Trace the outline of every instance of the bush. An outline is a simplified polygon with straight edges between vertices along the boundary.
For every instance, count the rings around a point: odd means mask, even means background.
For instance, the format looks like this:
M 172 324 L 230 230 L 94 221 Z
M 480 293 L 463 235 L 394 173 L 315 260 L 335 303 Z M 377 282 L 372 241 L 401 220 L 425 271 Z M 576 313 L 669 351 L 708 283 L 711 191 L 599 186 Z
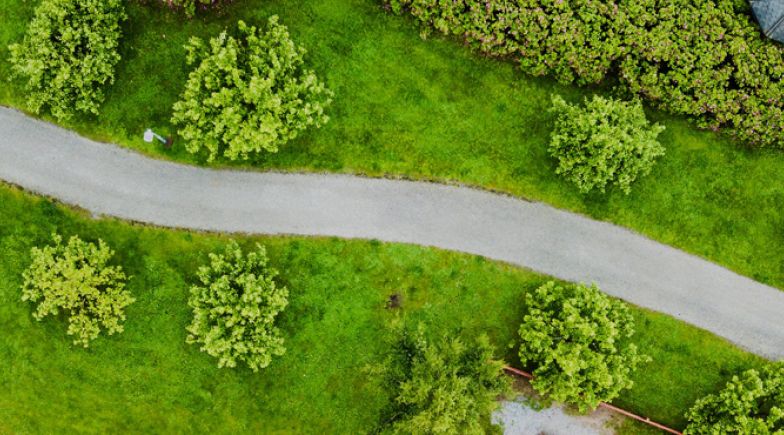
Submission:
M 395 433 L 426 434 L 449 434 L 453 433 L 484 434 L 484 428 L 489 422 L 491 413 L 497 406 L 497 398 L 510 391 L 510 380 L 503 373 L 504 362 L 492 359 L 494 351 L 486 336 L 482 335 L 471 345 L 466 345 L 459 339 L 445 336 L 434 342 L 427 340 L 421 328 L 414 334 L 406 334 L 396 347 L 399 371 L 392 376 L 390 382 L 395 391 L 394 409 L 390 411 L 391 419 L 391 430 Z
M 519 353 L 522 364 L 533 369 L 532 385 L 537 391 L 558 401 L 574 404 L 583 412 L 598 406 L 600 402 L 607 402 L 617 397 L 620 391 L 632 387 L 631 375 L 648 357 L 639 354 L 635 345 L 624 342 L 634 334 L 633 318 L 625 304 L 601 293 L 595 286 L 589 287 L 582 285 L 560 285 L 549 281 L 527 296 L 528 311 L 519 331 L 522 342 Z
M 692 116 L 701 127 L 716 129 L 726 126 L 740 138 L 757 144 L 784 147 L 784 47 L 764 37 L 751 16 L 748 0 L 640 0 L 521 0 L 513 2 L 488 2 L 481 0 L 434 1 L 430 0 L 387 0 L 394 11 L 409 11 L 420 21 L 441 31 L 461 37 L 486 54 L 518 57 L 524 71 L 535 75 L 551 75 L 564 82 L 599 83 L 610 73 L 616 75 L 625 88 L 646 98 L 669 112 Z
M 218 359 L 218 367 L 236 367 L 238 361 L 246 363 L 254 372 L 269 365 L 274 355 L 282 355 L 285 351 L 281 334 L 275 324 L 276 317 L 288 305 L 288 289 L 277 286 L 274 279 L 279 273 L 276 269 L 269 267 L 265 248 L 257 244 L 257 250 L 245 255 L 236 242 L 232 241 L 223 254 L 209 254 L 210 265 L 200 267 L 197 275 L 200 283 L 192 287 L 189 305 L 193 311 L 193 321 L 188 327 L 187 343 L 201 343 L 201 350 Z
M 181 100 L 174 105 L 173 123 L 181 127 L 178 132 L 186 142 L 186 147 L 192 154 L 206 148 L 210 161 L 220 154 L 232 160 L 248 158 L 250 154 L 263 151 L 274 152 L 309 126 L 320 126 L 329 120 L 323 111 L 331 102 L 331 93 L 313 72 L 304 68 L 303 57 L 306 51 L 292 42 L 285 26 L 278 23 L 278 17 L 272 16 L 263 32 L 239 21 L 237 38 L 224 32 L 207 43 L 194 37 L 187 47 L 187 63 L 198 65 L 190 74 Z
M 595 96 L 590 100 L 586 99 L 584 108 L 566 103 L 560 96 L 554 96 L 551 112 L 556 114 L 555 128 L 551 136 L 549 152 L 558 162 L 557 172 L 576 184 L 580 190 L 584 193 L 596 188 L 603 192 L 608 184 L 615 184 L 628 195 L 631 183 L 639 177 L 649 173 L 656 159 L 664 154 L 664 149 L 656 139 L 664 127 L 657 124 L 650 125 L 645 116 L 641 103 L 637 101 L 631 103 Z
M 109 262 L 114 253 L 101 239 L 97 245 L 83 241 L 75 236 L 71 237 L 66 246 L 62 245 L 62 236 L 54 235 L 54 245 L 31 249 L 32 263 L 23 274 L 22 300 L 37 303 L 33 316 L 39 321 L 49 315 L 58 315 L 61 310 L 67 315 L 69 324 L 67 334 L 76 336 L 73 343 L 88 347 L 91 340 L 95 339 L 103 329 L 110 335 L 124 331 L 121 321 L 125 320 L 124 308 L 134 302 L 129 291 L 124 289 L 126 277 L 119 266 L 108 266 Z
M 761 371 L 749 370 L 738 376 L 734 376 L 722 391 L 698 400 L 686 416 L 689 422 L 684 434 L 688 435 L 731 434 L 784 434 L 784 361 L 764 367 Z
M 120 23 L 126 17 L 121 0 L 43 0 L 35 11 L 35 15 L 28 27 L 22 42 L 9 46 L 12 75 L 25 78 L 28 95 L 28 107 L 38 114 L 44 106 L 48 106 L 53 116 L 62 120 L 70 118 L 76 111 L 98 114 L 98 108 L 105 98 L 101 87 L 114 82 L 114 69 L 120 58 L 117 50 L 121 36 Z

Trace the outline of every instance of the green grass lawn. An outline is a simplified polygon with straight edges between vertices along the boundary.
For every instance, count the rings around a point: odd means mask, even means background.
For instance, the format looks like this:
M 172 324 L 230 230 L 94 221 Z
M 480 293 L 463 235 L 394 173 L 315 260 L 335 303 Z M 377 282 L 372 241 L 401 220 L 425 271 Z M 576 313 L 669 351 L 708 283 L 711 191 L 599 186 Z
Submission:
M 215 360 L 185 342 L 185 326 L 191 321 L 186 297 L 196 269 L 208 252 L 220 249 L 228 239 L 224 236 L 152 228 L 109 219 L 92 220 L 85 215 L 0 183 L 0 309 L 0 433 L 118 432 L 175 433 L 189 432 L 322 433 L 360 433 L 373 428 L 390 394 L 366 370 L 384 363 L 391 322 L 425 323 L 431 333 L 456 333 L 468 338 L 486 331 L 503 357 L 516 366 L 516 330 L 525 312 L 524 297 L 548 278 L 479 257 L 405 245 L 321 238 L 252 237 L 239 240 L 246 248 L 257 241 L 267 245 L 273 265 L 281 270 L 281 281 L 290 289 L 290 304 L 280 320 L 288 352 L 258 374 L 246 369 L 218 369 Z M 78 234 L 88 240 L 102 238 L 117 251 L 117 261 L 131 278 L 129 287 L 137 301 L 128 308 L 124 334 L 96 339 L 88 350 L 72 346 L 63 319 L 33 320 L 31 304 L 20 301 L 21 273 L 28 264 L 30 247 L 49 243 L 53 231 L 66 235 Z M 683 426 L 683 411 L 698 397 L 718 389 L 735 372 L 759 365 L 762 361 L 705 332 L 662 315 L 635 308 L 638 333 L 634 341 L 655 360 L 636 375 L 636 386 L 615 403 L 675 427 Z M 386 310 L 385 303 L 394 292 L 403 295 L 402 309 Z
M 241 19 L 258 24 L 277 13 L 297 41 L 309 49 L 307 60 L 336 93 L 330 122 L 324 129 L 309 132 L 274 154 L 244 164 L 261 169 L 332 171 L 441 180 L 482 186 L 545 202 L 629 227 L 656 239 L 710 259 L 763 282 L 784 288 L 784 158 L 777 152 L 751 150 L 718 135 L 698 131 L 686 122 L 652 111 L 650 116 L 668 127 L 661 139 L 668 151 L 650 176 L 633 185 L 633 194 L 583 195 L 553 174 L 554 164 L 545 153 L 552 118 L 547 112 L 551 92 L 575 101 L 593 90 L 561 86 L 549 80 L 525 77 L 512 63 L 483 58 L 454 41 L 435 37 L 423 41 L 413 21 L 385 13 L 379 0 L 239 0 L 217 12 L 188 20 L 165 9 L 129 1 L 121 63 L 100 117 L 78 117 L 69 126 L 94 137 L 120 143 L 152 155 L 204 165 L 203 158 L 187 154 L 180 143 L 169 150 L 142 142 L 140 133 L 148 127 L 172 133 L 168 118 L 187 75 L 183 45 L 191 35 L 210 36 Z M 6 44 L 19 39 L 37 1 L 0 0 L 0 78 L 9 75 Z M 0 85 L 0 104 L 23 106 L 23 93 L 16 82 Z
M 515 332 L 524 312 L 524 296 L 547 278 L 477 257 L 403 245 L 315 238 L 242 238 L 242 243 L 264 242 L 291 293 L 291 304 L 281 319 L 288 352 L 263 371 L 218 369 L 212 359 L 185 342 L 187 290 L 198 264 L 227 241 L 225 237 L 143 227 L 110 220 L 91 221 L 81 214 L 2 185 L 0 192 L 0 385 L 0 432 L 246 432 L 356 433 L 373 427 L 390 394 L 369 376 L 365 368 L 383 363 L 389 322 L 425 322 L 432 332 L 455 332 L 467 337 L 486 331 L 508 361 L 516 365 Z M 751 151 L 716 135 L 697 131 L 686 123 L 654 112 L 650 115 L 668 127 L 662 138 L 668 153 L 650 176 L 635 185 L 632 194 L 582 195 L 552 174 L 554 165 L 545 154 L 551 118 L 546 112 L 553 91 L 575 100 L 591 91 L 522 76 L 513 64 L 481 58 L 453 41 L 437 38 L 423 41 L 410 20 L 385 14 L 376 0 L 241 0 L 217 13 L 188 21 L 163 9 L 129 2 L 122 61 L 100 117 L 79 117 L 69 126 L 99 139 L 117 142 L 150 154 L 202 165 L 204 160 L 185 153 L 180 143 L 169 151 L 141 142 L 141 132 L 148 127 L 171 133 L 168 117 L 187 75 L 182 46 L 191 35 L 211 36 L 241 18 L 256 24 L 277 13 L 297 41 L 309 48 L 308 61 L 336 93 L 330 124 L 289 144 L 280 153 L 247 163 L 246 167 L 345 172 L 455 181 L 501 190 L 609 220 L 709 258 L 765 282 L 784 287 L 784 161 L 778 153 Z M 20 301 L 20 278 L 32 246 L 48 243 L 51 231 L 105 239 L 118 253 L 118 260 L 132 277 L 130 288 L 138 300 L 129 308 L 125 334 L 99 338 L 88 351 L 71 346 L 61 319 L 34 322 L 30 306 Z M 616 404 L 678 428 L 684 424 L 682 413 L 697 398 L 720 387 L 732 373 L 760 364 L 760 360 L 711 335 L 662 315 L 637 309 L 638 343 L 654 360 Z M 0 78 L 8 77 L 7 43 L 19 39 L 37 1 L 0 0 Z M 0 87 L 0 103 L 21 107 L 24 96 L 17 83 L 5 82 Z M 403 294 L 403 309 L 385 310 L 385 300 L 393 293 Z

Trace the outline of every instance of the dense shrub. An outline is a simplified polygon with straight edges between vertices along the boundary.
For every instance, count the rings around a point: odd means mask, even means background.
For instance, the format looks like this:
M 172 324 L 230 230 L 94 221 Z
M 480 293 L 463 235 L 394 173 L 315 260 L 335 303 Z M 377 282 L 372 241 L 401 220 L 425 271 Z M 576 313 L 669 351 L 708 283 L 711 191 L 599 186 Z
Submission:
M 38 304 L 33 315 L 38 321 L 49 315 L 58 315 L 62 310 L 68 318 L 69 323 L 67 334 L 76 336 L 73 343 L 88 347 L 91 340 L 95 339 L 103 329 L 110 335 L 124 331 L 121 321 L 125 320 L 124 309 L 134 301 L 129 292 L 124 289 L 126 277 L 119 266 L 109 266 L 109 262 L 114 253 L 104 242 L 99 240 L 98 245 L 86 242 L 75 236 L 70 238 L 67 245 L 63 245 L 61 236 L 54 235 L 54 245 L 31 249 L 32 263 L 23 275 L 22 300 Z
M 21 43 L 13 44 L 9 48 L 13 75 L 26 79 L 28 105 L 32 111 L 39 113 L 44 106 L 48 106 L 53 116 L 59 119 L 67 119 L 76 111 L 97 114 L 98 108 L 104 99 L 102 87 L 113 82 L 115 65 L 119 62 L 118 46 L 121 35 L 120 22 L 126 18 L 121 0 L 43 0 L 37 8 Z
M 621 391 L 632 386 L 631 375 L 648 357 L 639 354 L 636 346 L 625 341 L 634 334 L 633 317 L 625 304 L 601 293 L 595 286 L 589 287 L 582 285 L 560 285 L 549 281 L 527 296 L 528 312 L 525 316 L 519 331 L 522 342 L 519 353 L 522 364 L 533 369 L 532 386 L 539 392 L 555 400 L 574 404 L 582 411 L 597 407 L 600 402 L 613 400 Z
M 309 126 L 320 126 L 329 120 L 323 110 L 331 103 L 331 93 L 313 72 L 304 68 L 303 57 L 306 51 L 293 43 L 285 26 L 278 23 L 277 16 L 272 16 L 265 29 L 259 30 L 240 21 L 236 37 L 224 32 L 207 43 L 194 37 L 187 47 L 187 62 L 198 66 L 190 74 L 181 100 L 175 104 L 172 122 L 181 127 L 178 132 L 186 142 L 186 148 L 194 154 L 205 148 L 211 160 L 221 154 L 230 159 L 247 159 L 250 154 L 262 151 L 274 152 Z
M 396 347 L 398 370 L 389 378 L 396 395 L 387 428 L 395 433 L 416 434 L 484 434 L 492 412 L 497 406 L 497 398 L 510 391 L 510 381 L 503 373 L 503 362 L 493 359 L 494 350 L 486 336 L 479 336 L 474 343 L 467 345 L 457 338 L 445 336 L 435 341 L 427 340 L 421 328 L 418 332 L 405 334 Z
M 590 100 L 586 99 L 584 107 L 568 104 L 559 96 L 554 96 L 552 111 L 556 116 L 555 127 L 552 133 L 549 152 L 558 162 L 557 172 L 576 184 L 583 193 L 597 188 L 603 192 L 608 184 L 616 185 L 628 194 L 631 183 L 639 177 L 649 173 L 656 159 L 664 154 L 664 149 L 656 139 L 664 127 L 656 124 L 650 125 L 639 101 L 629 102 L 595 96 Z
M 690 435 L 731 434 L 784 434 L 784 361 L 764 367 L 761 371 L 749 370 L 731 380 L 722 391 L 698 400 L 686 416 L 689 422 L 684 434 Z
M 764 145 L 784 146 L 784 81 L 784 47 L 764 38 L 750 14 L 748 0 L 520 0 L 513 2 L 474 0 L 435 1 L 431 0 L 387 0 L 394 11 L 409 11 L 418 19 L 442 32 L 460 36 L 485 53 L 519 58 L 524 70 L 535 75 L 549 74 L 565 82 L 597 83 L 612 73 L 627 88 L 669 111 L 694 117 L 700 126 L 712 128 L 727 127 L 742 139 Z
M 275 355 L 282 355 L 285 351 L 281 334 L 275 324 L 276 317 L 288 305 L 288 289 L 277 285 L 274 279 L 279 273 L 276 269 L 269 267 L 265 248 L 261 246 L 246 255 L 233 240 L 222 254 L 209 254 L 210 264 L 199 268 L 198 275 L 199 284 L 192 286 L 189 304 L 193 311 L 193 321 L 188 327 L 188 343 L 201 343 L 201 350 L 218 359 L 218 367 L 235 367 L 238 362 L 244 362 L 254 371 L 268 366 Z

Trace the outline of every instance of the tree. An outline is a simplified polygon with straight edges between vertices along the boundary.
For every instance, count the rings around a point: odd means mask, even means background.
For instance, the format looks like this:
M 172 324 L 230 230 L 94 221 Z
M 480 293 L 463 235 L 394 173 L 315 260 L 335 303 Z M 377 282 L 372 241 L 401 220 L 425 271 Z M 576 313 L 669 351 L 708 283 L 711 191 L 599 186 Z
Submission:
M 231 241 L 223 254 L 211 253 L 209 265 L 200 267 L 197 276 L 200 283 L 192 287 L 189 305 L 193 311 L 193 321 L 187 328 L 188 334 L 187 343 L 201 343 L 201 350 L 218 359 L 218 367 L 235 367 L 238 361 L 246 363 L 254 372 L 269 365 L 274 355 L 280 356 L 285 352 L 284 341 L 275 323 L 277 316 L 288 305 L 288 289 L 277 286 L 274 279 L 278 274 L 277 270 L 269 266 L 265 248 L 257 244 L 256 250 L 245 255 L 236 242 Z
M 59 119 L 69 119 L 75 111 L 98 114 L 98 108 L 105 98 L 101 87 L 114 82 L 114 69 L 120 58 L 118 47 L 121 36 L 120 24 L 126 17 L 121 0 L 43 0 L 36 9 L 34 17 L 28 27 L 22 42 L 9 46 L 12 75 L 26 79 L 27 100 L 29 108 L 39 114 L 44 106 L 48 106 L 53 116 Z
M 69 323 L 67 334 L 76 336 L 73 343 L 88 347 L 91 340 L 95 339 L 103 329 L 110 335 L 124 331 L 121 322 L 125 320 L 124 309 L 134 301 L 129 291 L 124 289 L 126 277 L 119 266 L 111 266 L 107 264 L 115 253 L 100 239 L 97 245 L 86 242 L 75 236 L 71 237 L 66 245 L 62 245 L 62 236 L 53 235 L 54 245 L 41 248 L 34 247 L 31 251 L 32 263 L 23 274 L 22 300 L 37 303 L 33 316 L 39 321 L 49 315 L 58 315 L 61 310 L 66 313 Z
M 549 152 L 558 162 L 557 172 L 576 184 L 582 193 L 588 192 L 595 188 L 603 192 L 608 184 L 615 184 L 628 195 L 631 183 L 639 177 L 649 173 L 656 159 L 664 154 L 664 149 L 656 139 L 664 127 L 657 124 L 649 125 L 641 104 L 638 100 L 628 102 L 596 96 L 591 100 L 586 99 L 584 108 L 569 104 L 557 95 L 552 98 L 553 105 L 550 111 L 556 114 L 555 128 L 551 136 Z
M 194 36 L 187 47 L 187 63 L 198 65 L 190 74 L 180 101 L 175 104 L 172 122 L 179 127 L 178 133 L 185 141 L 187 150 L 193 154 L 205 149 L 210 161 L 220 154 L 231 160 L 246 159 L 252 154 L 264 151 L 274 152 L 309 126 L 319 127 L 328 121 L 324 110 L 331 102 L 331 93 L 312 71 L 305 69 L 303 58 L 306 51 L 291 40 L 286 27 L 278 23 L 277 15 L 269 19 L 265 29 L 261 30 L 240 21 L 236 37 L 224 32 L 207 43 Z
M 784 434 L 784 361 L 767 365 L 759 371 L 752 369 L 732 378 L 725 388 L 717 394 L 712 394 L 698 400 L 686 416 L 689 423 L 683 434 L 690 435 L 731 434 Z
M 510 391 L 510 381 L 503 373 L 503 362 L 493 358 L 494 350 L 486 336 L 482 335 L 471 345 L 467 345 L 457 338 L 445 336 L 433 342 L 427 340 L 421 327 L 416 334 L 405 334 L 396 348 L 399 370 L 389 379 L 396 392 L 390 427 L 394 433 L 429 434 L 483 434 L 491 413 L 497 406 L 497 398 Z
M 518 331 L 522 341 L 519 352 L 522 365 L 534 368 L 532 385 L 537 391 L 558 401 L 574 404 L 583 412 L 596 407 L 603 401 L 611 401 L 623 390 L 632 386 L 631 376 L 638 366 L 649 358 L 639 354 L 635 345 L 623 342 L 634 334 L 633 318 L 626 305 L 601 293 L 596 286 L 572 285 L 560 285 L 550 281 L 527 296 L 528 311 Z

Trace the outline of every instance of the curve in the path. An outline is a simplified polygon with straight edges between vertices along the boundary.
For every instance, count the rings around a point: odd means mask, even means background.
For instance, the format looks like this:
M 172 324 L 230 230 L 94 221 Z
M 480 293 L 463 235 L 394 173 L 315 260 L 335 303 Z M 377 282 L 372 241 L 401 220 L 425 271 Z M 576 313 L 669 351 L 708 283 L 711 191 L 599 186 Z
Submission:
M 95 142 L 12 110 L 0 107 L 0 179 L 93 212 L 163 226 L 230 232 L 339 236 L 418 244 L 477 254 L 519 265 L 569 281 L 596 282 L 605 292 L 641 306 L 666 313 L 724 337 L 753 352 L 774 359 L 784 358 L 784 293 L 699 258 L 661 244 L 614 225 L 593 220 L 544 205 L 472 189 L 424 183 L 333 175 L 264 173 L 206 169 L 151 159 L 115 146 Z

